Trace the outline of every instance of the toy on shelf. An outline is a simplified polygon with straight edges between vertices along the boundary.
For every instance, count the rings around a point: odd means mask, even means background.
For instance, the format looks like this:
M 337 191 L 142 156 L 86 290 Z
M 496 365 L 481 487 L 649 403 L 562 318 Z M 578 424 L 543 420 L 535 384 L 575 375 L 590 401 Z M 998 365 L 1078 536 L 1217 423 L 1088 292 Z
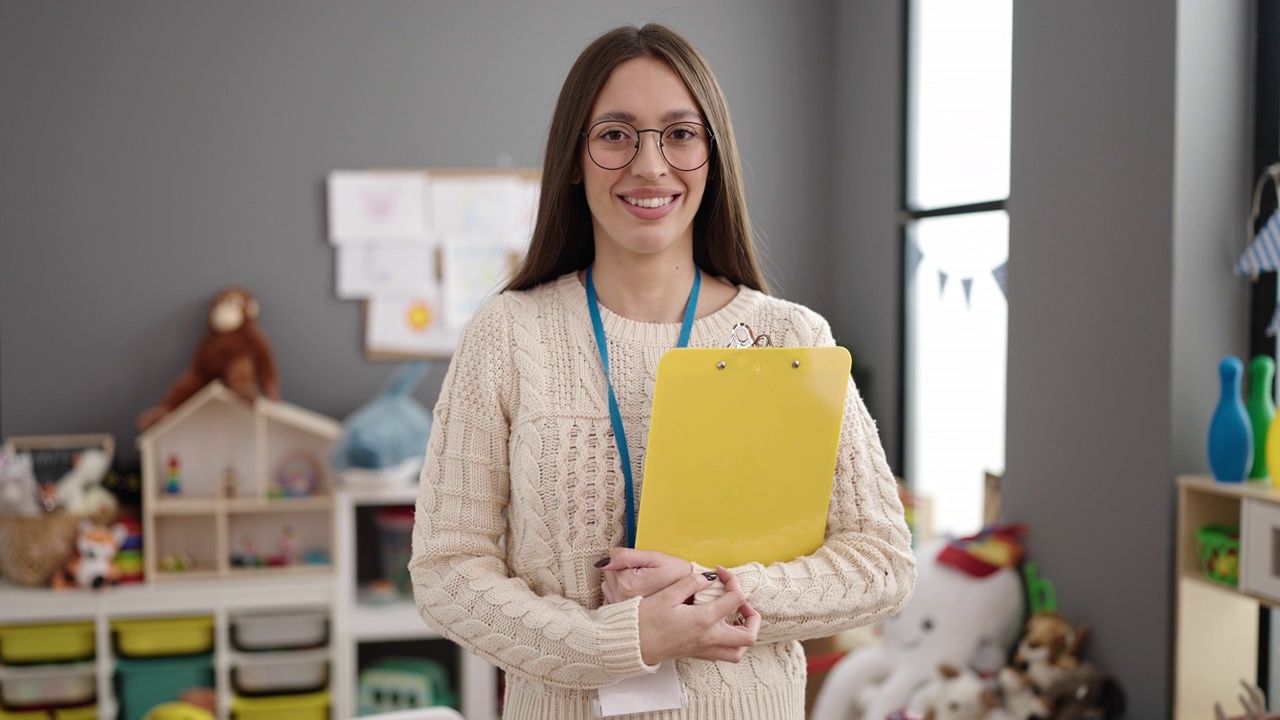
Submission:
M 412 484 L 421 466 L 432 425 L 431 416 L 425 407 L 413 397 L 412 392 L 425 375 L 429 365 L 421 360 L 399 366 L 376 397 L 353 413 L 344 421 L 342 435 L 330 454 L 330 465 L 340 473 L 347 487 L 360 486 L 377 487 L 381 486 L 404 487 Z
M 1208 459 L 1213 476 L 1220 482 L 1243 482 L 1248 476 L 1252 465 L 1254 440 L 1249 417 L 1241 393 L 1241 376 L 1244 366 L 1239 358 L 1228 355 L 1219 364 L 1220 387 L 1219 400 L 1212 417 L 1208 435 Z
M 177 455 L 170 455 L 166 465 L 166 471 L 164 491 L 166 495 L 173 496 L 180 495 L 182 491 L 182 480 L 179 468 L 180 464 Z
M 290 565 L 297 564 L 300 560 L 299 547 L 295 532 L 292 526 L 287 526 L 283 529 L 279 544 L 279 548 L 281 560 L 284 565 Z
M 61 572 L 53 574 L 50 585 L 57 590 L 71 587 L 100 588 L 119 583 L 120 573 L 114 558 L 128 536 L 128 529 L 122 523 L 109 527 L 84 520 L 80 524 L 75 544 L 75 553 L 67 562 Z
M 0 515 L 11 515 L 32 517 L 37 516 L 44 512 L 30 454 L 6 451 L 0 448 Z
M 319 462 L 313 455 L 304 451 L 297 451 L 286 457 L 280 464 L 275 477 L 275 485 L 271 490 L 272 497 L 307 497 L 319 492 L 321 470 Z
M 1267 355 L 1261 354 L 1254 357 L 1250 363 L 1250 386 L 1246 408 L 1250 422 L 1253 441 L 1252 447 L 1253 451 L 1249 479 L 1271 483 L 1266 457 L 1268 446 L 1266 440 L 1270 424 L 1274 418 L 1276 409 L 1273 393 L 1273 382 L 1276 367 L 1274 359 Z
M 115 496 L 103 486 L 103 482 L 110 468 L 110 456 L 102 449 L 86 449 L 76 455 L 71 468 L 55 484 L 55 495 L 57 504 L 76 517 L 85 518 L 104 525 L 111 523 L 115 518 L 120 506 Z
M 358 683 L 358 714 L 362 715 L 433 706 L 456 707 L 456 699 L 443 666 L 437 661 L 422 658 L 390 657 L 380 660 L 360 673 Z
M 239 495 L 239 478 L 234 468 L 228 466 L 224 471 L 222 477 L 222 493 L 224 498 L 229 499 L 236 499 Z
M 259 304 L 250 292 L 242 287 L 230 286 L 217 293 L 206 314 L 207 332 L 198 345 L 188 370 L 173 383 L 161 403 L 142 412 L 138 419 L 139 430 L 146 430 L 191 397 L 211 381 L 220 380 L 237 395 L 251 403 L 261 394 L 276 400 L 280 398 L 279 381 L 273 352 L 269 342 L 257 323 Z
M 159 558 L 158 563 L 159 569 L 165 572 L 172 573 L 179 573 L 191 571 L 197 569 L 195 561 L 190 554 L 182 550 L 176 550 L 176 551 L 164 554 Z

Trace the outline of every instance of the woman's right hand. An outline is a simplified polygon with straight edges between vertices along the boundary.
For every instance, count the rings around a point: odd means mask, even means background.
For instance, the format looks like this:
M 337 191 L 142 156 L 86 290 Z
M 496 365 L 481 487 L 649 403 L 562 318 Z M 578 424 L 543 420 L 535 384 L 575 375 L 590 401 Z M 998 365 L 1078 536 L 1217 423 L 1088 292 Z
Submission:
M 692 572 L 660 591 L 643 599 L 639 607 L 640 644 L 644 663 L 652 665 L 672 658 L 694 658 L 738 663 L 757 639 L 761 621 L 759 614 L 747 603 L 737 578 L 728 569 L 717 567 L 717 577 L 725 586 L 724 594 L 712 602 L 700 604 L 686 604 L 687 599 L 710 586 L 713 581 L 698 573 Z

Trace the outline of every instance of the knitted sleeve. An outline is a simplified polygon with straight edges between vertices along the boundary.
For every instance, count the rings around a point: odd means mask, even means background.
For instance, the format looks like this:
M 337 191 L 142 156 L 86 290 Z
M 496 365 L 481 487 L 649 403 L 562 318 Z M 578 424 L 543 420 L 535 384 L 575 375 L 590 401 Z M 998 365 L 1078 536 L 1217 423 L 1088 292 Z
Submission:
M 590 610 L 563 597 L 538 597 L 521 578 L 510 577 L 502 540 L 506 529 L 504 516 L 509 496 L 508 459 L 508 413 L 515 399 L 515 373 L 510 344 L 511 333 L 507 298 L 500 296 L 482 307 L 465 328 L 438 399 L 421 479 L 409 565 L 417 607 L 424 620 L 449 639 L 508 672 L 524 674 L 554 687 L 589 689 L 657 669 L 642 662 L 638 640 L 638 599 Z
M 853 627 L 869 624 L 895 613 L 909 598 L 915 583 L 915 561 L 900 499 L 876 429 L 855 385 L 850 378 L 846 396 L 824 545 L 813 553 L 789 562 L 769 564 L 750 563 L 733 569 L 739 577 L 749 603 L 763 618 L 758 642 L 797 640 L 828 636 Z M 829 346 L 835 343 L 828 323 L 814 312 L 797 310 L 796 345 Z M 723 591 L 717 584 L 709 593 L 699 595 L 698 601 L 708 600 Z

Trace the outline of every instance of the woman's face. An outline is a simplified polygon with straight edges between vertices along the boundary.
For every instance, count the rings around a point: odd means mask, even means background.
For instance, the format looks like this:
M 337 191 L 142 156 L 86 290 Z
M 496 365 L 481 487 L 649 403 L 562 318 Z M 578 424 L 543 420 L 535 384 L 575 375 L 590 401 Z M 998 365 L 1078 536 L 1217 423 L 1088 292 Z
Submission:
M 617 65 L 597 97 L 587 122 L 588 137 L 584 141 L 579 159 L 585 191 L 592 216 L 597 258 L 631 259 L 636 257 L 669 255 L 678 259 L 692 257 L 693 220 L 703 196 L 710 162 L 692 171 L 675 170 L 664 158 L 658 146 L 659 132 L 640 132 L 640 153 L 625 167 L 608 171 L 593 161 L 588 149 L 592 128 L 602 120 L 622 120 L 640 130 L 654 129 L 660 131 L 677 122 L 704 123 L 698 104 L 681 79 L 667 63 L 655 58 L 639 57 Z M 668 142 L 668 153 L 675 157 L 674 143 Z

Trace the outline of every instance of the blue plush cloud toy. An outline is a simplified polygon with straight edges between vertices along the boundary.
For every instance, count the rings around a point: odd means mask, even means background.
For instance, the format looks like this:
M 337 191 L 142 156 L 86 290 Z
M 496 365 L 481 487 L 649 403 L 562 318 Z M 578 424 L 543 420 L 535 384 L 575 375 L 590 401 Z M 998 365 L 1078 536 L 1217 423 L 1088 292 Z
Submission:
M 412 460 L 422 460 L 432 425 L 431 416 L 424 406 L 413 397 L 412 393 L 426 373 L 429 365 L 423 360 L 401 364 L 376 397 L 350 415 L 343 423 L 343 431 L 331 454 L 331 465 L 339 472 L 353 468 L 376 470 L 390 468 Z

